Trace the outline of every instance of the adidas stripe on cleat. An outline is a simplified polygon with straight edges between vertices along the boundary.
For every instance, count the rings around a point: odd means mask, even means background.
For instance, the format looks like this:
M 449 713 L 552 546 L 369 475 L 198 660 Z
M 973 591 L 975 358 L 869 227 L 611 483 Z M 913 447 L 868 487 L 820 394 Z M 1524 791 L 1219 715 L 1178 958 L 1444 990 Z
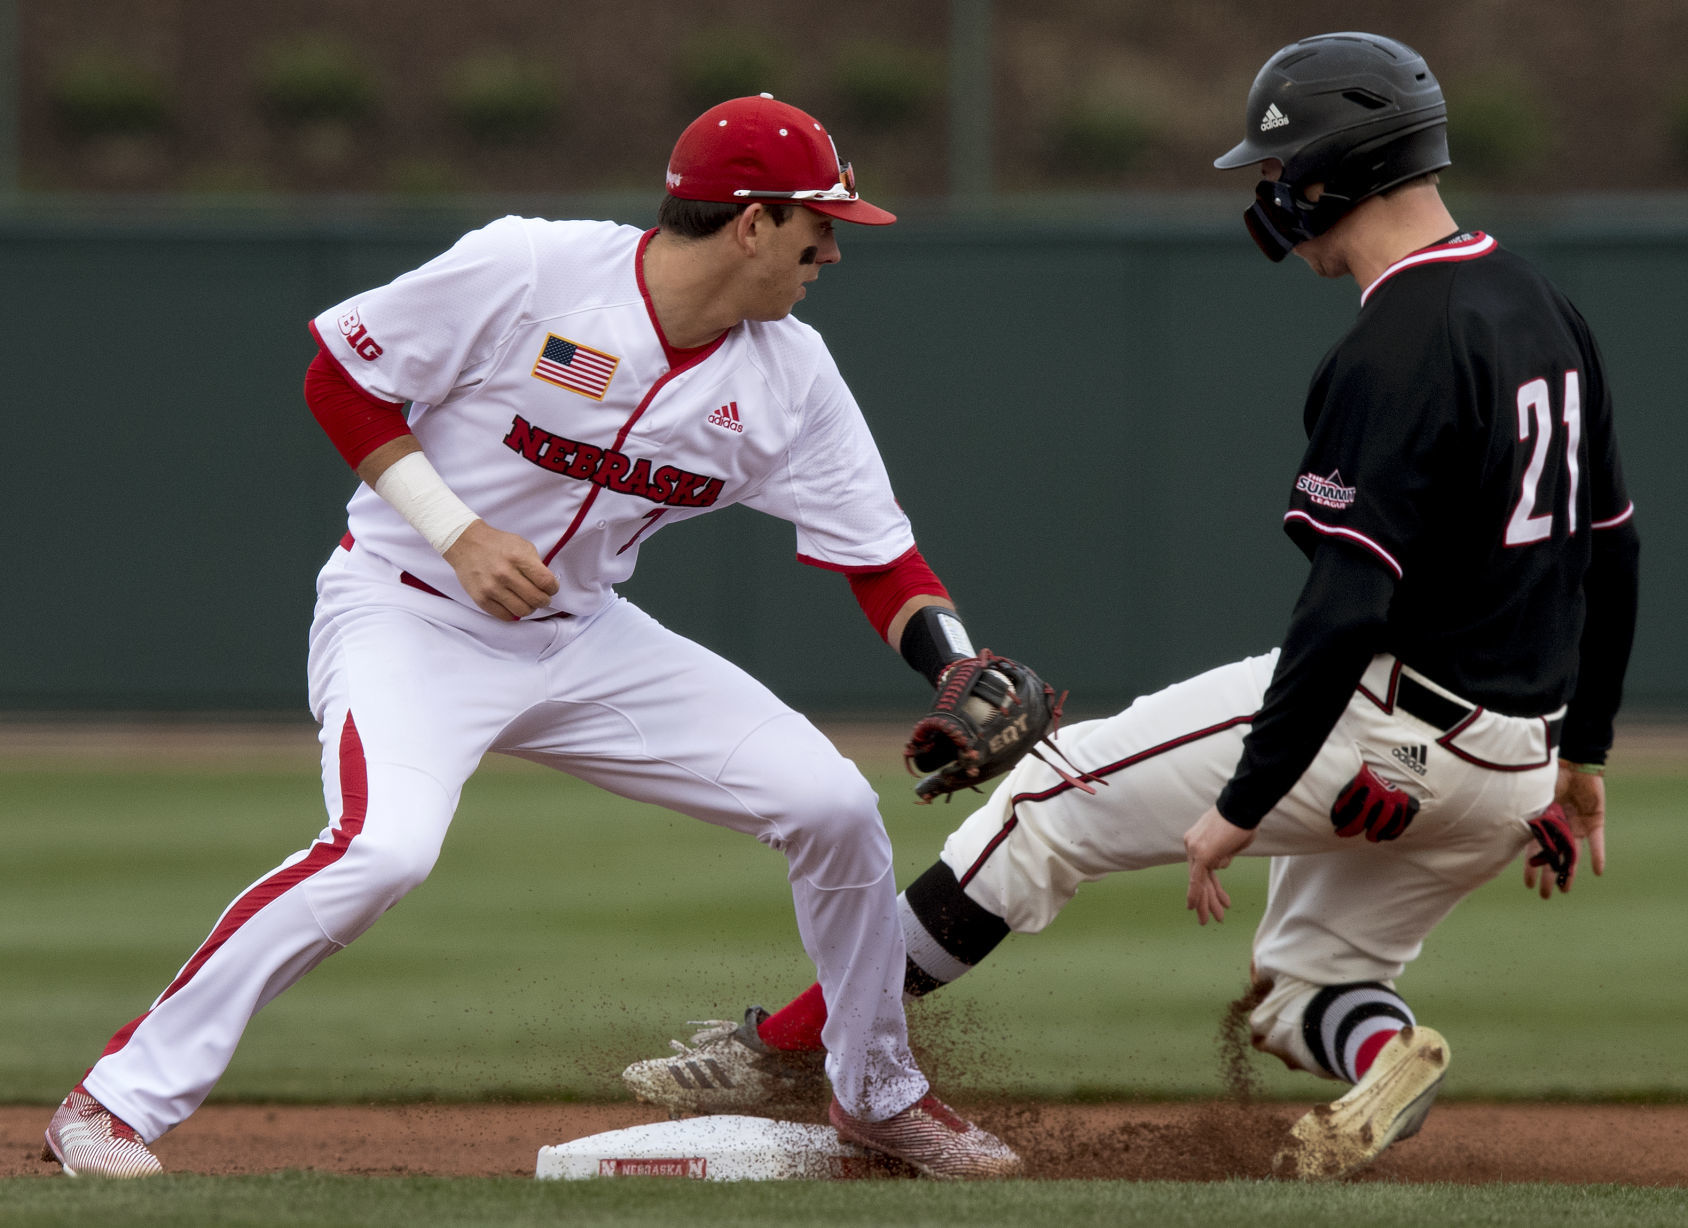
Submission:
M 850 1115 L 834 1098 L 828 1115 L 839 1137 L 909 1163 L 923 1174 L 940 1179 L 978 1179 L 1015 1177 L 1023 1174 L 1022 1160 L 1004 1142 L 963 1118 L 931 1094 L 883 1122 L 868 1122 Z
M 46 1128 L 42 1160 L 60 1163 L 66 1176 L 142 1177 L 163 1173 L 162 1165 L 130 1126 L 115 1117 L 79 1084 L 61 1104 Z
M 775 1050 L 761 1040 L 756 1027 L 768 1016 L 760 1006 L 747 1009 L 744 1022 L 704 1021 L 689 1046 L 678 1040 L 670 1042 L 676 1056 L 633 1063 L 623 1071 L 622 1081 L 639 1100 L 669 1108 L 670 1112 L 776 1114 L 785 1110 L 818 1108 L 827 1095 L 823 1052 Z

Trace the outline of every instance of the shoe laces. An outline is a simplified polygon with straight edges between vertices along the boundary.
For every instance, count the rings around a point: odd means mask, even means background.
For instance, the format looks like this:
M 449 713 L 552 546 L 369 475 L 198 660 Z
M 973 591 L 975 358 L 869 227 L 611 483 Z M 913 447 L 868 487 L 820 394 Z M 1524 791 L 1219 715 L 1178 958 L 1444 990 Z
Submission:
M 677 1039 L 671 1039 L 669 1045 L 678 1054 L 687 1056 L 708 1045 L 727 1038 L 738 1030 L 740 1023 L 723 1020 L 711 1020 L 697 1021 L 687 1021 L 687 1026 L 703 1029 L 693 1034 L 690 1044 Z

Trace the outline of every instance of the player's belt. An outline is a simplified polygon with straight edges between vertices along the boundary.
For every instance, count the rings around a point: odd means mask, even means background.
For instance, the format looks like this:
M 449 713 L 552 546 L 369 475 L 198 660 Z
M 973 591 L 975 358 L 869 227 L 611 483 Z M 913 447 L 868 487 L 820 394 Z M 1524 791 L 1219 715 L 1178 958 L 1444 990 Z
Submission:
M 453 599 L 446 594 L 407 571 L 401 571 L 399 575 L 400 582 L 405 585 L 448 601 Z M 554 612 L 536 617 L 530 617 L 527 621 L 540 621 L 573 617 L 572 613 L 565 611 Z M 355 542 L 354 536 L 348 531 L 343 536 L 340 542 L 340 548 L 350 552 Z
M 401 571 L 399 577 L 401 583 L 418 590 L 446 600 L 452 600 L 449 596 L 407 571 Z M 543 621 L 551 619 L 571 618 L 572 614 L 566 611 L 556 611 L 527 619 L 527 621 Z
M 1476 710 L 1473 705 L 1440 694 L 1423 685 L 1403 671 L 1397 679 L 1395 698 L 1395 707 L 1444 731 L 1451 729 L 1471 716 Z
M 1397 679 L 1395 694 L 1395 707 L 1446 732 L 1469 720 L 1478 710 L 1476 706 L 1434 691 L 1402 670 Z M 1546 721 L 1549 751 L 1557 748 L 1564 718 L 1560 715 Z

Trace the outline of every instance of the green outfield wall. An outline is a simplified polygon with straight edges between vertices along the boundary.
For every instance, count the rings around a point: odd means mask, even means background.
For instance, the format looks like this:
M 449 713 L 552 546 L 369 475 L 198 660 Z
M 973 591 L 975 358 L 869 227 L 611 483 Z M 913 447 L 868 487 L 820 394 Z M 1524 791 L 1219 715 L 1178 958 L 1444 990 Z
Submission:
M 1352 283 L 1321 283 L 1296 262 L 1271 267 L 1243 235 L 1234 201 L 1152 199 L 1054 203 L 991 217 L 908 213 L 886 231 L 845 228 L 842 266 L 825 272 L 800 313 L 822 330 L 864 407 L 924 553 L 950 586 L 980 644 L 1031 660 L 1087 714 L 1113 709 L 1132 695 L 1276 643 L 1304 568 L 1278 526 L 1302 443 L 1298 409 L 1309 373 L 1357 309 Z M 263 710 L 303 716 L 305 642 L 316 570 L 337 541 L 353 480 L 308 415 L 299 388 L 314 347 L 304 325 L 320 308 L 423 262 L 471 227 L 509 211 L 651 220 L 643 202 L 549 202 L 385 211 L 354 201 L 261 211 L 157 204 L 33 207 L 0 214 L 0 336 L 6 358 L 0 661 L 0 708 L 10 712 Z M 1688 199 L 1461 203 L 1457 214 L 1537 260 L 1578 303 L 1604 345 L 1645 546 L 1642 626 L 1629 688 L 1634 711 L 1688 713 L 1688 570 L 1675 560 L 1688 516 L 1677 473 L 1688 444 L 1682 394 L 1688 276 Z M 668 623 L 745 665 L 796 705 L 825 716 L 908 712 L 924 698 L 920 682 L 874 638 L 841 579 L 795 563 L 791 526 L 733 508 L 654 536 L 625 592 Z

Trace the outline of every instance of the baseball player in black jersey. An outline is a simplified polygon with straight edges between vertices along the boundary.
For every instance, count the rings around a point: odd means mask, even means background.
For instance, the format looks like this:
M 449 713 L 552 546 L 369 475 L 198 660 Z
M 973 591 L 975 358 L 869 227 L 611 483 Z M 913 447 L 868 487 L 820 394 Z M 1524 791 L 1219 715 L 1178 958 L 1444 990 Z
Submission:
M 1357 320 L 1316 371 L 1302 412 L 1309 445 L 1293 479 L 1284 526 L 1311 566 L 1278 652 L 1216 669 L 1060 734 L 1062 751 L 1099 786 L 1089 793 L 1036 759 L 1025 759 L 947 841 L 940 859 L 899 897 L 908 961 L 904 992 L 922 995 L 970 970 L 1009 933 L 1041 931 L 1084 883 L 1117 871 L 1188 861 L 1188 906 L 1204 924 L 1231 906 L 1218 874 L 1239 854 L 1272 857 L 1268 902 L 1252 947 L 1253 1043 L 1293 1067 L 1355 1085 L 1296 1124 L 1276 1162 L 1280 1174 L 1322 1179 L 1351 1173 L 1420 1127 L 1448 1068 L 1448 1041 L 1418 1022 L 1394 984 L 1434 926 L 1463 898 L 1526 851 L 1525 884 L 1545 897 L 1572 886 L 1584 841 L 1596 875 L 1604 870 L 1602 774 L 1635 625 L 1639 541 L 1619 462 L 1610 389 L 1588 326 L 1562 294 L 1491 236 L 1459 227 L 1440 199 L 1437 172 L 1450 165 L 1442 91 L 1421 56 L 1389 38 L 1341 32 L 1282 48 L 1258 73 L 1245 108 L 1246 137 L 1215 165 L 1261 168 L 1247 229 L 1272 261 L 1294 252 L 1325 278 L 1353 278 L 1361 293 Z M 826 1004 L 814 986 L 781 1010 L 701 1033 L 674 1058 L 635 1064 L 623 1077 L 641 1097 L 696 1112 L 813 1095 L 814 1077 L 796 1054 L 814 1048 Z M 726 1070 L 734 1100 L 713 1076 Z

